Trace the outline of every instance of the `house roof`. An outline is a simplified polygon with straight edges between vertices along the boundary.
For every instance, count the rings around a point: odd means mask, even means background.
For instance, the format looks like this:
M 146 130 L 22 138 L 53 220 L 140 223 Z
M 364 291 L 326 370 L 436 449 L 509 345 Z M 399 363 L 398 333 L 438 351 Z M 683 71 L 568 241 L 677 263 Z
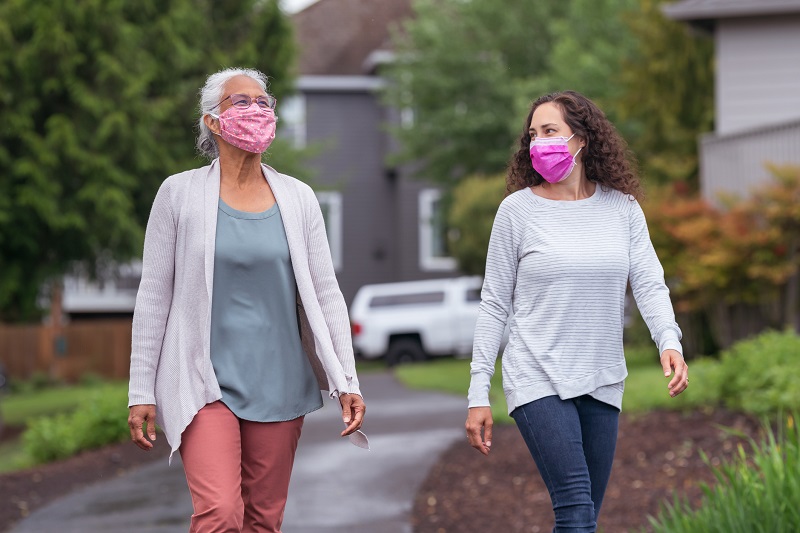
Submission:
M 391 49 L 391 28 L 412 15 L 411 0 L 320 0 L 292 16 L 299 53 L 298 69 L 301 76 L 316 75 L 359 75 L 370 74 L 376 65 Z
M 753 16 L 780 15 L 800 13 L 800 0 L 684 0 L 664 6 L 663 11 L 666 16 L 675 20 L 682 21 L 708 24 L 718 19 Z

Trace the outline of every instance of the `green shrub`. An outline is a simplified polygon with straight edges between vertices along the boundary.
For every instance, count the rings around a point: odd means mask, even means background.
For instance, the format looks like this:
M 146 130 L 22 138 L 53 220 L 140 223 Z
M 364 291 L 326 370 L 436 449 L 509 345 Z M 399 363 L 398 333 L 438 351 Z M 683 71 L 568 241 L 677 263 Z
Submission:
M 720 389 L 721 400 L 730 408 L 760 415 L 774 413 L 780 411 L 800 410 L 800 337 L 792 332 L 767 332 L 756 337 L 736 344 L 722 354 L 721 360 Z
M 753 451 L 749 456 L 740 445 L 738 456 L 713 469 L 717 482 L 713 488 L 703 484 L 704 497 L 700 508 L 693 510 L 688 500 L 675 500 L 673 504 L 665 505 L 657 518 L 649 518 L 654 533 L 754 533 L 795 532 L 800 531 L 800 507 L 796 506 L 800 499 L 800 430 L 794 423 L 794 418 L 790 416 L 777 436 L 766 423 L 766 436 L 759 444 L 751 440 Z
M 116 388 L 104 387 L 90 394 L 72 413 L 37 418 L 30 422 L 23 436 L 23 441 L 26 452 L 37 462 L 45 462 L 71 456 L 82 450 L 97 448 L 107 444 L 125 440 L 130 435 L 127 423 L 127 404 L 126 391 Z

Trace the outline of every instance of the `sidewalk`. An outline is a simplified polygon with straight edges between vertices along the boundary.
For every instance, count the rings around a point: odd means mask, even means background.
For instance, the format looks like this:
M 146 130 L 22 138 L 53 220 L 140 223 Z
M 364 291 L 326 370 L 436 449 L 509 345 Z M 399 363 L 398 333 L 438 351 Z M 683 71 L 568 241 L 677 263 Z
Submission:
M 416 490 L 439 455 L 454 441 L 465 440 L 463 426 L 466 413 L 466 399 L 434 393 L 410 391 L 403 387 L 387 372 L 360 375 L 368 411 L 365 431 L 370 437 L 371 451 L 360 450 L 337 436 L 342 426 L 337 403 L 328 401 L 323 409 L 307 417 L 297 453 L 283 529 L 285 533 L 411 533 L 408 517 Z M 178 454 L 170 468 L 164 460 L 148 465 L 115 480 L 94 485 L 68 495 L 37 511 L 16 526 L 10 533 L 186 533 L 192 506 Z

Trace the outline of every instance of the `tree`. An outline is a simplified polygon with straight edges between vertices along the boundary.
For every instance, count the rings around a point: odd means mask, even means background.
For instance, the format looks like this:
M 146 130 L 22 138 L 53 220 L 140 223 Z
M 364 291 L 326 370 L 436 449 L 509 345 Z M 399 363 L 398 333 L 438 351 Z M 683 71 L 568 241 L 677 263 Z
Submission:
M 448 216 L 448 223 L 451 229 L 450 252 L 457 261 L 460 272 L 469 275 L 483 275 L 485 271 L 486 259 L 490 235 L 496 212 L 504 196 L 506 186 L 504 175 L 490 177 L 474 176 L 464 179 L 453 189 L 451 206 Z
M 26 320 L 38 316 L 37 296 L 44 285 L 79 263 L 92 268 L 103 262 L 127 260 L 140 254 L 143 230 L 156 189 L 167 175 L 199 165 L 193 141 L 198 90 L 209 73 L 225 66 L 253 66 L 273 77 L 271 89 L 279 98 L 292 86 L 288 74 L 294 52 L 290 25 L 275 0 L 245 0 L 218 2 L 211 0 L 144 0 L 135 2 L 101 0 L 40 2 L 36 0 L 8 0 L 0 4 L 0 190 L 0 320 Z
M 697 143 L 699 135 L 712 130 L 714 113 L 713 74 L 713 43 L 710 36 L 694 33 L 684 24 L 668 20 L 661 11 L 662 0 L 641 0 L 640 7 L 627 15 L 627 22 L 637 41 L 636 53 L 630 60 L 624 63 L 621 78 L 623 89 L 622 97 L 616 102 L 616 114 L 625 121 L 625 131 L 633 149 L 640 159 L 645 176 L 659 182 L 686 181 L 696 187 L 698 172 Z
M 415 18 L 405 23 L 403 31 L 395 36 L 399 59 L 386 71 L 391 81 L 387 95 L 389 102 L 399 108 L 412 108 L 415 114 L 413 126 L 395 130 L 402 144 L 401 161 L 422 161 L 421 176 L 448 185 L 467 175 L 496 173 L 505 167 L 515 139 L 519 134 L 526 107 L 533 96 L 526 89 L 529 79 L 545 71 L 551 44 L 560 37 L 554 33 L 551 21 L 563 12 L 562 2 L 532 2 L 525 0 L 415 0 Z

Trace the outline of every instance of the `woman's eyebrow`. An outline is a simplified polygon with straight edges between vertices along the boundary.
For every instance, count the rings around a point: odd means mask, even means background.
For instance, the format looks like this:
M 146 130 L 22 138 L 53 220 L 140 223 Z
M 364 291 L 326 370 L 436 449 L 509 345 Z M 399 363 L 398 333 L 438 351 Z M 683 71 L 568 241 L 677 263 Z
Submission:
M 548 123 L 541 126 L 541 129 L 544 129 L 548 127 L 549 126 L 556 126 L 556 124 L 552 123 Z M 534 131 L 537 129 L 534 127 L 530 127 L 529 129 L 529 133 L 530 131 Z

